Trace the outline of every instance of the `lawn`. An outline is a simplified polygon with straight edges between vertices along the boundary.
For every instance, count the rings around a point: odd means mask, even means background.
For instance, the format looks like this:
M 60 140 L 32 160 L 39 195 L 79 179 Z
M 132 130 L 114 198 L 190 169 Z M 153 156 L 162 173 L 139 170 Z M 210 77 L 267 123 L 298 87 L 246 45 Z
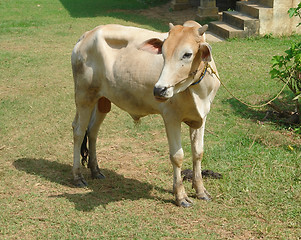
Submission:
M 168 26 L 159 19 L 148 19 L 131 11 L 147 7 L 142 1 L 104 0 L 42 0 L 22 0 L 18 1 L 2 0 L 0 4 L 0 207 L 0 239 L 262 239 L 301 239 L 301 171 L 300 167 L 301 151 L 301 138 L 287 126 L 271 118 L 265 118 L 268 108 L 256 110 L 247 108 L 234 99 L 221 87 L 217 94 L 207 121 L 203 167 L 223 174 L 223 179 L 205 179 L 205 185 L 214 199 L 209 202 L 196 200 L 193 208 L 185 209 L 175 206 L 172 191 L 172 169 L 168 156 L 168 147 L 163 123 L 160 116 L 153 115 L 143 118 L 140 124 L 136 125 L 129 115 L 115 107 L 105 120 L 100 131 L 97 152 L 101 170 L 106 176 L 105 180 L 97 181 L 90 179 L 88 170 L 83 171 L 90 187 L 79 190 L 72 185 L 72 131 L 71 124 L 75 113 L 73 83 L 70 61 L 72 48 L 82 33 L 101 24 L 114 23 L 142 27 L 159 31 L 168 31 Z M 269 36 L 242 40 L 235 40 L 211 44 L 213 53 L 221 78 L 236 95 L 253 104 L 261 103 L 273 97 L 282 86 L 269 77 L 272 55 L 281 54 L 294 42 L 301 42 L 301 36 L 296 36 L 275 38 Z M 183 144 L 185 155 L 184 169 L 192 167 L 188 132 L 188 128 L 183 124 Z M 280 96 L 283 102 L 290 97 L 288 89 Z M 190 182 L 184 182 L 189 195 L 193 195 Z

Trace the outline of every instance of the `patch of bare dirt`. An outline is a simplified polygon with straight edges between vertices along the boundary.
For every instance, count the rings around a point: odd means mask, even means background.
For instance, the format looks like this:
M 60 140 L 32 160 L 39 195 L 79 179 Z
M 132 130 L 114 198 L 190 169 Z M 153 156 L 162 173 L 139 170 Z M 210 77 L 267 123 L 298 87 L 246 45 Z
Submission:
M 167 23 L 172 22 L 170 23 L 177 24 L 183 24 L 185 21 L 190 20 L 194 20 L 197 12 L 197 8 L 193 7 L 188 9 L 177 11 L 173 11 L 171 8 L 171 3 L 168 3 L 164 5 L 151 8 L 145 10 L 141 10 L 137 11 L 140 14 L 150 18 L 157 18 L 162 20 Z
M 138 10 L 134 12 L 136 13 L 145 16 L 149 18 L 156 19 L 156 18 L 162 20 L 168 24 L 170 22 L 174 24 L 183 24 L 185 21 L 190 20 L 194 20 L 197 12 L 197 8 L 196 7 L 192 7 L 188 9 L 176 11 L 171 10 L 171 4 L 170 2 L 168 3 L 160 6 L 154 7 L 148 9 Z

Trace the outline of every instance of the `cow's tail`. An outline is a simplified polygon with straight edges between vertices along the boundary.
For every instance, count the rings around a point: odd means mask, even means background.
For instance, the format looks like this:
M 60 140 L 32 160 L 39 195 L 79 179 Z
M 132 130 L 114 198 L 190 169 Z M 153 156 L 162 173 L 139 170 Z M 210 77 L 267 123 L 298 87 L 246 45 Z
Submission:
M 89 153 L 87 145 L 88 137 L 88 131 L 86 131 L 81 147 L 81 155 L 82 157 L 81 162 L 83 166 L 87 166 L 88 164 L 88 160 L 87 160 Z

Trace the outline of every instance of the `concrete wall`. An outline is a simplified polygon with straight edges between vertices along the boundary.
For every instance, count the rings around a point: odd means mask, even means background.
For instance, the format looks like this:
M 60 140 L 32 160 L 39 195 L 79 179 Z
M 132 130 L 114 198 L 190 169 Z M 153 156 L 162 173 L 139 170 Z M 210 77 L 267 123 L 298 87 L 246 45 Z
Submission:
M 262 10 L 259 17 L 260 19 L 260 29 L 259 34 L 263 35 L 271 33 L 274 35 L 289 35 L 293 33 L 301 33 L 301 26 L 297 28 L 297 24 L 301 21 L 301 19 L 298 17 L 289 18 L 288 10 L 293 7 L 297 7 L 299 0 L 273 0 L 273 8 L 271 9 Z

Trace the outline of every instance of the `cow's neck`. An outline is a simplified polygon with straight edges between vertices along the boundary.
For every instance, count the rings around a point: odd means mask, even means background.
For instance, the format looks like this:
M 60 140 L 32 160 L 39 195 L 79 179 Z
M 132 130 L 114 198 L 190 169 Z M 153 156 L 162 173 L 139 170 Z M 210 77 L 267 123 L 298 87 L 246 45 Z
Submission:
M 211 69 L 207 68 L 207 63 L 205 68 L 204 66 L 203 69 L 207 69 L 200 73 L 198 77 L 197 84 L 192 85 L 187 89 L 189 90 L 196 110 L 201 119 L 204 119 L 208 113 L 210 109 L 211 99 L 210 95 L 213 88 L 210 70 Z

